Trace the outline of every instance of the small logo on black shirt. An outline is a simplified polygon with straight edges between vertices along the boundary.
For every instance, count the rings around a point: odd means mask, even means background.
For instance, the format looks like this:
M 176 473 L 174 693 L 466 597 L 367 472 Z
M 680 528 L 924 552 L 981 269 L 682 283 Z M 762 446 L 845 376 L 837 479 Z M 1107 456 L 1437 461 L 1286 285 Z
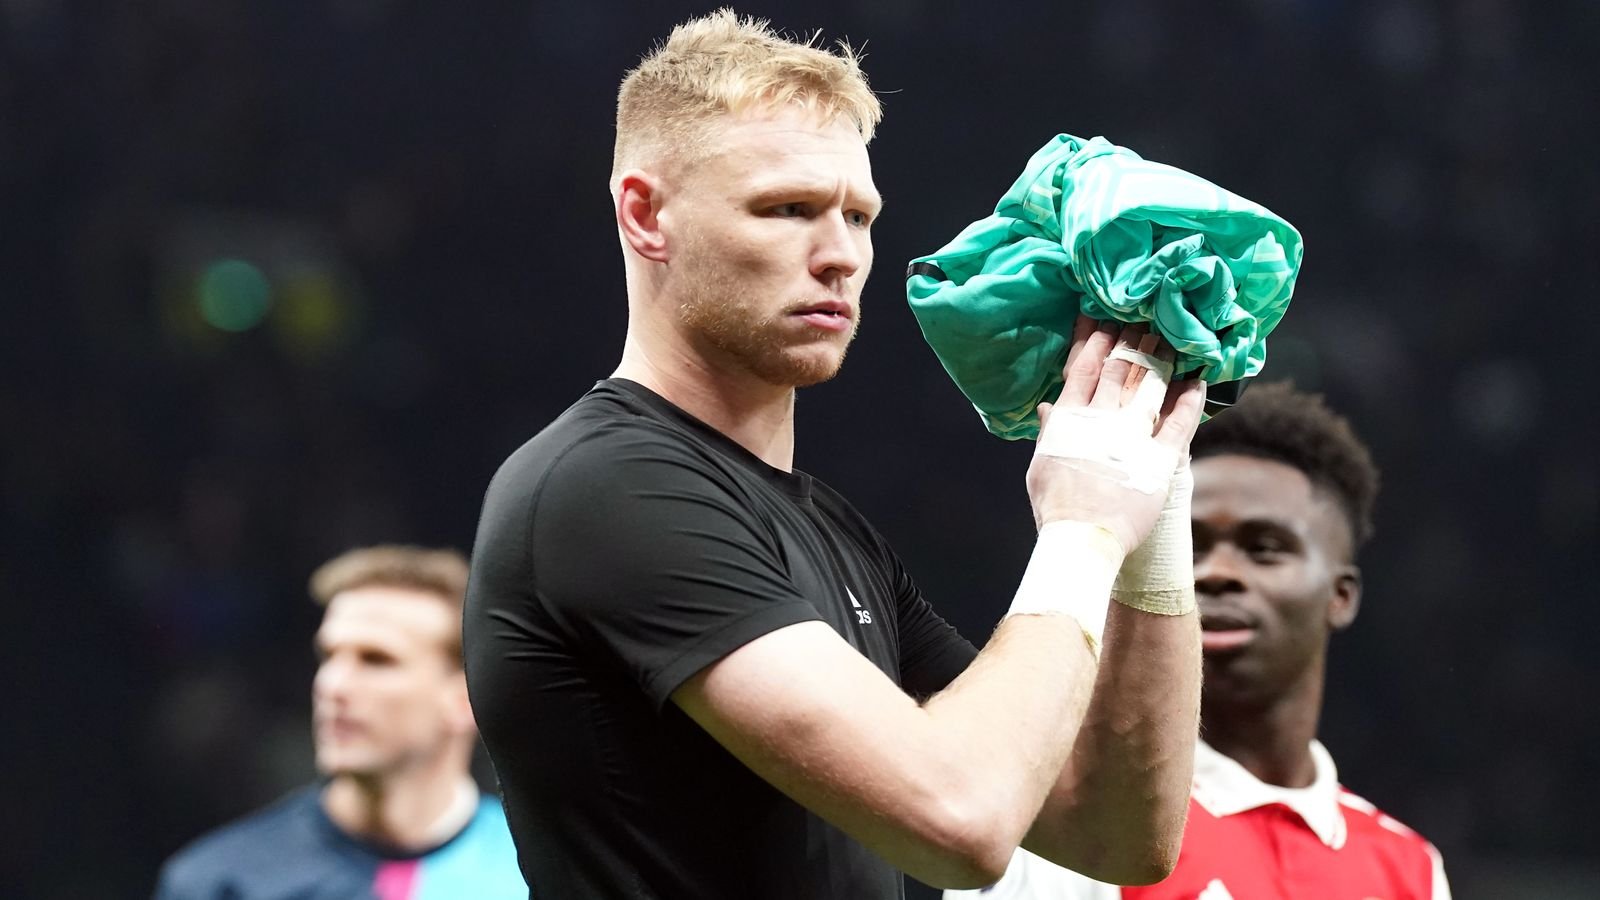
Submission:
M 864 609 L 847 585 L 846 589 L 847 595 L 857 616 L 858 624 L 871 624 L 873 620 L 870 610 Z

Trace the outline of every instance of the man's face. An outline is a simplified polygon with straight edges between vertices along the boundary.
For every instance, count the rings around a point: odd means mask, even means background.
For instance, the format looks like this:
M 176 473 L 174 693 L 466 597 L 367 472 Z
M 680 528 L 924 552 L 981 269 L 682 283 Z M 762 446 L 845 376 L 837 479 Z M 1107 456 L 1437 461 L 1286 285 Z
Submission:
M 1322 679 L 1328 633 L 1350 624 L 1359 599 L 1359 577 L 1349 562 L 1350 540 L 1343 513 L 1331 496 L 1316 488 L 1303 472 L 1284 463 L 1242 455 L 1220 455 L 1194 461 L 1195 489 L 1192 512 L 1197 597 L 1203 631 L 1205 703 L 1255 707 L 1268 704 L 1307 678 Z
M 313 684 L 313 722 L 317 767 L 324 775 L 382 776 L 437 758 L 470 723 L 470 713 L 463 713 L 463 674 L 446 650 L 458 627 L 452 607 L 430 593 L 400 588 L 365 587 L 338 593 L 330 601 L 315 640 L 320 661 Z
M 823 124 L 801 110 L 789 109 L 730 118 L 716 127 L 709 156 L 687 168 L 662 203 L 660 218 L 671 252 L 667 268 L 667 296 L 679 306 L 676 327 L 701 358 L 714 369 L 743 371 L 771 384 L 799 387 L 826 381 L 837 372 L 860 321 L 860 293 L 874 257 L 869 228 L 881 208 L 864 143 L 855 129 L 844 120 Z

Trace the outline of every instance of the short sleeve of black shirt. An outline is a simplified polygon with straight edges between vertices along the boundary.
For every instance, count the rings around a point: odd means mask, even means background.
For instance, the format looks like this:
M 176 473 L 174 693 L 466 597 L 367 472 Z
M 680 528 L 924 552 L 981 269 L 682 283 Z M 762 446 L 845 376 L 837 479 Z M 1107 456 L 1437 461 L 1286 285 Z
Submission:
M 573 637 L 614 656 L 658 707 L 690 676 L 750 640 L 787 625 L 819 619 L 817 611 L 786 577 L 774 537 L 741 496 L 741 486 L 716 465 L 648 421 L 604 426 L 571 445 L 553 462 L 530 510 L 529 537 L 534 595 L 556 622 Z

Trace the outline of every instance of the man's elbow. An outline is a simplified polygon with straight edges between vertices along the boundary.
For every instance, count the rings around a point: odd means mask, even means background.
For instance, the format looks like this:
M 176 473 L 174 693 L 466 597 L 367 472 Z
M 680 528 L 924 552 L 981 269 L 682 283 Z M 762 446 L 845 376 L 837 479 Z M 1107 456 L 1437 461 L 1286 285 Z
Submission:
M 945 808 L 930 837 L 932 863 L 925 874 L 912 873 L 932 887 L 969 890 L 992 886 L 1004 876 L 1020 840 L 1020 836 L 1010 836 L 1016 827 L 989 809 L 952 807 Z
M 1167 878 L 1176 866 L 1183 833 L 1183 820 L 1180 816 L 1177 821 L 1162 824 L 1148 823 L 1148 828 L 1131 829 L 1126 821 L 1117 824 L 1121 827 L 1099 828 L 1088 831 L 1080 829 L 1057 835 L 1050 842 L 1030 842 L 1029 849 L 1057 864 L 1100 882 L 1124 886 L 1140 886 L 1154 884 Z
M 1169 851 L 1166 847 L 1154 848 L 1148 852 L 1122 862 L 1116 878 L 1110 879 L 1103 878 L 1097 879 L 1124 886 L 1140 886 L 1153 885 L 1166 879 L 1174 870 L 1177 860 L 1177 845 L 1175 841 Z
M 979 890 L 990 887 L 999 882 L 1006 872 L 1006 866 L 992 867 L 985 861 L 947 859 L 944 865 L 925 874 L 912 872 L 916 878 L 931 887 L 946 890 Z
M 984 846 L 972 848 L 954 857 L 954 864 L 946 877 L 940 879 L 941 883 L 933 886 L 949 889 L 972 890 L 989 887 L 1000 881 L 1005 874 L 1016 848 L 990 842 Z
M 1142 886 L 1155 884 L 1167 878 L 1176 867 L 1181 841 L 1181 828 L 1175 833 L 1144 841 L 1131 841 L 1120 847 L 1106 848 L 1094 865 L 1085 867 L 1083 873 L 1099 881 L 1124 886 Z

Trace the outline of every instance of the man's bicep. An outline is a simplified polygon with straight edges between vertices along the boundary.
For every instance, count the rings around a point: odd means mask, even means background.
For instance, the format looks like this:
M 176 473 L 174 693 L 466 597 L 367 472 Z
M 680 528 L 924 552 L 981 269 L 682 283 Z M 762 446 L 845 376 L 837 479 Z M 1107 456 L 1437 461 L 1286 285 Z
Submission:
M 672 700 L 746 766 L 791 798 L 891 860 L 905 851 L 905 842 L 926 841 L 938 832 L 937 798 L 913 761 L 929 736 L 925 714 L 910 697 L 823 622 L 809 622 L 782 628 L 744 645 L 690 678 L 672 694 Z

